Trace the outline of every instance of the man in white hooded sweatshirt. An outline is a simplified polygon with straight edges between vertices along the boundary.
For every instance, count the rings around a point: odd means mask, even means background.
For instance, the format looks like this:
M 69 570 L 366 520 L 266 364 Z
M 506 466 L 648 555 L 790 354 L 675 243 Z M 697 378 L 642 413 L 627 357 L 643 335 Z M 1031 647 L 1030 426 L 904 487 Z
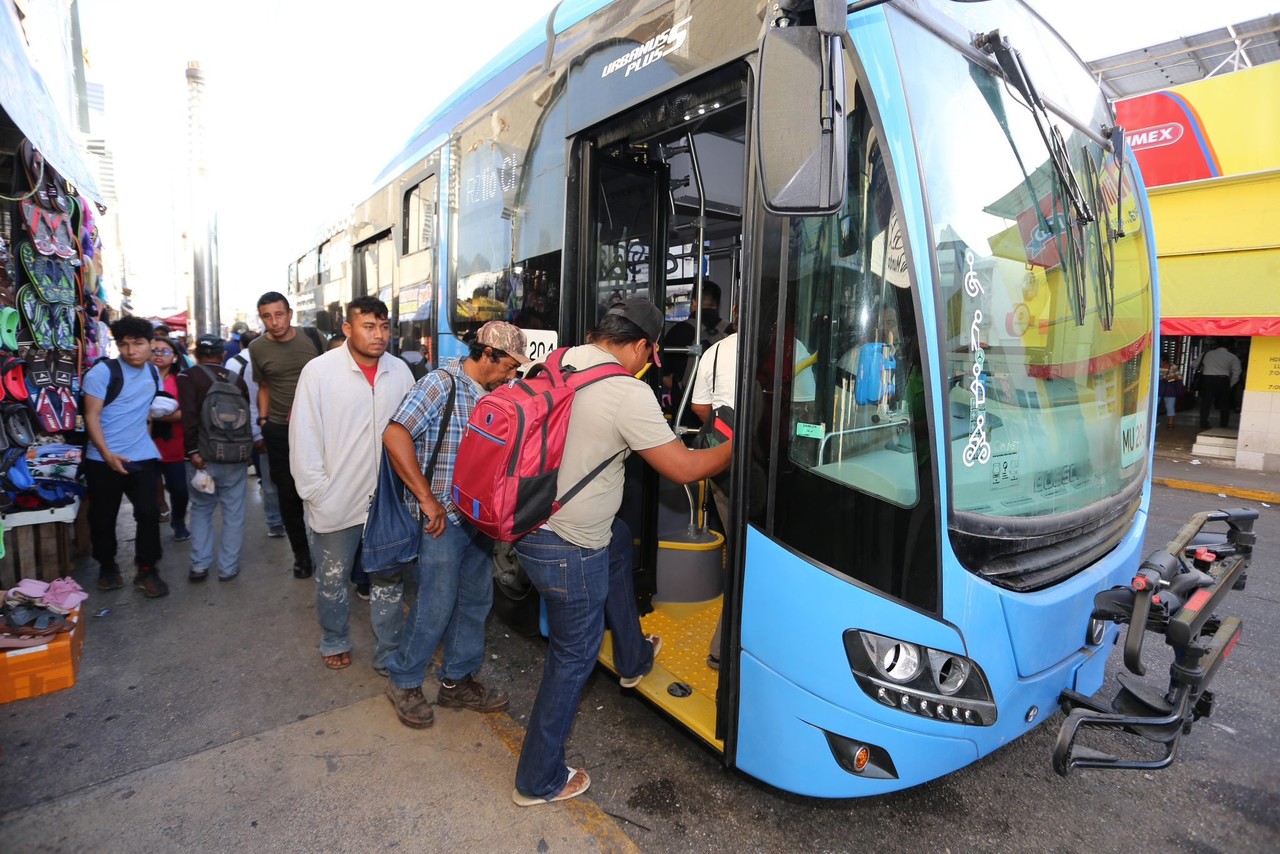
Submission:
M 348 574 L 357 555 L 381 457 L 381 436 L 389 420 L 415 381 L 406 363 L 385 351 L 391 336 L 386 304 L 374 297 L 361 297 L 349 303 L 343 330 L 347 342 L 312 360 L 303 368 L 296 389 L 289 425 L 290 466 L 303 507 L 317 586 L 317 613 L 322 631 L 320 650 L 327 668 L 340 669 L 350 665 Z M 374 669 L 384 673 L 387 660 L 398 644 L 403 621 L 399 585 L 384 585 L 371 602 L 371 620 L 376 640 L 373 662 Z

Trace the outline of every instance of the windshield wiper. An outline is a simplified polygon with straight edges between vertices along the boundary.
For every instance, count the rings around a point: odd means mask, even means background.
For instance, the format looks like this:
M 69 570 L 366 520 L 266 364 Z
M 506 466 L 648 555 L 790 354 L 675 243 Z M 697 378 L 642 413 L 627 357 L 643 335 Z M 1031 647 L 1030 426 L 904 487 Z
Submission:
M 1094 215 L 1071 169 L 1065 143 L 1058 128 L 1050 119 L 1046 105 L 1031 81 L 1020 53 L 1010 45 L 1009 40 L 994 30 L 986 34 L 979 34 L 974 41 L 975 47 L 994 57 L 1006 79 L 1021 95 L 1030 111 L 1047 150 L 1062 191 L 1070 202 L 1077 222 L 1082 224 L 1094 221 Z
M 1123 194 L 1125 174 L 1125 132 L 1123 126 L 1115 125 L 1104 129 L 1104 134 L 1112 144 L 1112 152 L 1117 174 L 1117 215 L 1116 226 L 1112 234 L 1113 240 L 1125 237 L 1123 206 Z

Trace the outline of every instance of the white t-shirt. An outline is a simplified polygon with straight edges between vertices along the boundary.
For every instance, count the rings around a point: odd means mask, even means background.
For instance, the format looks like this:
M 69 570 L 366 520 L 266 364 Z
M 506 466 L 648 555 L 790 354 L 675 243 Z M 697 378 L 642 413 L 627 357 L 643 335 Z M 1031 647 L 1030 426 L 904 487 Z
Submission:
M 815 373 L 812 364 L 805 364 L 812 355 L 799 339 L 794 339 L 795 346 L 793 370 L 794 374 L 791 399 L 793 403 L 811 402 L 816 399 L 816 388 Z
M 613 377 L 589 385 L 575 393 L 557 486 L 557 495 L 562 495 L 605 460 L 614 457 L 603 471 L 587 484 L 547 522 L 547 526 L 560 537 L 582 548 L 603 548 L 609 544 L 612 521 L 622 503 L 624 480 L 624 460 L 628 451 L 642 451 L 674 441 L 675 437 L 665 419 L 653 390 L 645 383 L 633 377 Z M 617 360 L 606 351 L 592 344 L 569 348 L 563 363 L 579 370 Z
M 713 410 L 723 406 L 734 406 L 736 394 L 736 377 L 738 333 L 733 333 L 710 346 L 700 359 L 690 399 L 693 404 L 710 404 Z

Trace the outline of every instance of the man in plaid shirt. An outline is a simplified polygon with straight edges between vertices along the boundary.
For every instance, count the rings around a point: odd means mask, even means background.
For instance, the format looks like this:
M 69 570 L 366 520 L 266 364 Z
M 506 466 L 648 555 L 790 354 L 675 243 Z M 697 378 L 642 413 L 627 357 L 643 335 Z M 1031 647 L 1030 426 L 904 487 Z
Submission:
M 440 642 L 445 641 L 437 704 L 491 713 L 507 708 L 508 698 L 504 691 L 483 686 L 474 676 L 483 662 L 485 621 L 492 604 L 492 542 L 471 526 L 458 512 L 450 500 L 454 463 L 465 427 L 480 395 L 515 377 L 516 369 L 530 361 L 525 355 L 526 339 L 517 326 L 494 320 L 481 327 L 466 359 L 455 359 L 420 379 L 405 397 L 382 435 L 392 465 L 418 503 L 425 533 L 416 567 L 418 594 L 406 621 L 399 646 L 388 664 L 389 680 L 386 692 L 403 724 L 420 729 L 432 725 L 434 712 L 421 690 L 425 669 Z M 442 437 L 439 429 L 452 396 L 454 408 Z M 440 441 L 430 485 L 424 472 Z

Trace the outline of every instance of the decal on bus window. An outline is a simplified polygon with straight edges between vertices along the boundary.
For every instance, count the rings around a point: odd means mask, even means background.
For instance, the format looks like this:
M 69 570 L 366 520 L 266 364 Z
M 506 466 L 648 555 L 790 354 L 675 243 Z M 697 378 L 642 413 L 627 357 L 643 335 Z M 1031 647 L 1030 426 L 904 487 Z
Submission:
M 993 455 L 987 435 L 985 406 L 986 396 L 985 353 L 981 345 L 980 325 L 984 315 L 980 308 L 975 308 L 972 315 L 970 343 L 973 356 L 972 377 L 969 387 L 972 396 L 971 405 L 973 428 L 963 453 L 963 462 L 966 467 L 988 463 Z M 968 269 L 964 277 L 964 288 L 967 295 L 974 298 L 986 292 L 974 268 L 974 254 L 966 250 L 965 259 Z
M 625 68 L 624 77 L 628 77 L 634 71 L 638 71 L 679 49 L 684 45 L 688 35 L 688 26 L 693 16 L 687 16 L 668 29 L 661 32 L 635 48 L 614 60 L 604 67 L 601 78 L 605 78 L 617 71 Z

